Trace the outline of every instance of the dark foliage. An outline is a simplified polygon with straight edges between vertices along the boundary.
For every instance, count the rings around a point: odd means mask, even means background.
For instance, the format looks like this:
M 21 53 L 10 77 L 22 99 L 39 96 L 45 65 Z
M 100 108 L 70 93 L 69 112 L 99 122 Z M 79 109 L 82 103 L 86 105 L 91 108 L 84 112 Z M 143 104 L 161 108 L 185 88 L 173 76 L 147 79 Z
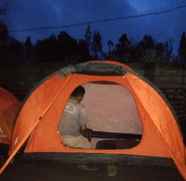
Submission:
M 172 62 L 185 63 L 186 59 L 186 33 L 184 32 L 181 37 L 179 49 L 177 58 L 172 55 L 172 44 L 169 42 L 157 42 L 149 35 L 145 35 L 141 41 L 134 43 L 131 41 L 126 33 L 123 34 L 119 37 L 118 42 L 114 43 L 111 39 L 107 42 L 108 50 L 105 49 L 102 43 L 102 37 L 100 33 L 96 32 L 92 33 L 91 28 L 89 24 L 85 30 L 84 38 L 78 40 L 69 35 L 68 33 L 63 31 L 56 35 L 51 35 L 51 36 L 41 40 L 39 40 L 35 43 L 32 42 L 31 37 L 28 37 L 25 42 L 21 42 L 9 36 L 8 30 L 6 25 L 1 22 L 0 25 L 0 59 L 1 63 L 24 63 L 61 62 L 62 65 L 72 64 L 93 59 L 114 59 L 122 62 L 126 62 L 159 63 L 168 63 Z
M 183 32 L 180 40 L 179 53 L 180 58 L 181 62 L 182 63 L 186 63 L 186 33 L 184 32 Z

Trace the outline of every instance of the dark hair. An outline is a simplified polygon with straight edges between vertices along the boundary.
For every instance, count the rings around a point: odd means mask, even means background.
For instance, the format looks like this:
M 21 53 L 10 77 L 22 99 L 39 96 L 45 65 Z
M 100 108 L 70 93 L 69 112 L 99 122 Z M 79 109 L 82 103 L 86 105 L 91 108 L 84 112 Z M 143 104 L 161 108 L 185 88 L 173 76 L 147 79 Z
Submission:
M 71 96 L 74 97 L 83 96 L 85 94 L 85 90 L 83 86 L 81 86 L 77 87 L 72 93 Z

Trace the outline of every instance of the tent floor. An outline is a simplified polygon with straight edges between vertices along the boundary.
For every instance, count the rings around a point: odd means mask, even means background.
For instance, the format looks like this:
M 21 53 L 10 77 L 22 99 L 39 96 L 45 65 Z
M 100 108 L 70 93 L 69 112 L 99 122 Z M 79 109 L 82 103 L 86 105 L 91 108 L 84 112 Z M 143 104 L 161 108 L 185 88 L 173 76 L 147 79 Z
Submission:
M 75 162 L 64 162 L 53 160 L 27 159 L 18 159 L 13 162 L 5 171 L 0 177 L 0 181 L 60 181 L 62 180 L 75 181 L 79 180 L 84 181 L 100 181 L 98 180 L 105 181 L 111 180 L 124 181 L 122 180 L 129 181 L 166 181 L 164 180 L 173 181 L 184 181 L 178 172 L 175 167 L 162 165 L 164 166 L 150 164 L 152 165 L 140 163 L 142 164 L 124 164 L 124 162 L 116 163 L 114 165 L 115 170 L 114 176 L 110 176 L 111 172 L 113 172 L 112 167 L 113 163 L 109 162 L 103 162 L 93 163 L 95 170 L 86 170 L 81 168 L 82 164 Z M 112 168 L 109 172 L 109 165 Z

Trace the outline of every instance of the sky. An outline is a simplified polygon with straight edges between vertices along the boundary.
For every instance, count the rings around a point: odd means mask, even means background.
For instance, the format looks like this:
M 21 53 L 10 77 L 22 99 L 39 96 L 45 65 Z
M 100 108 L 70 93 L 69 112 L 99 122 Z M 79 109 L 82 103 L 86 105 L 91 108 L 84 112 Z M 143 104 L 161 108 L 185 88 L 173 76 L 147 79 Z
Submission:
M 7 24 L 10 30 L 21 30 L 27 28 L 51 26 L 60 26 L 77 23 L 92 21 L 100 19 L 108 18 L 123 17 L 132 15 L 136 15 L 148 12 L 157 11 L 176 7 L 177 6 L 186 4 L 186 0 L 26 0 L 0 0 L 0 6 L 7 6 L 7 14 L 1 17 Z M 91 24 L 92 31 L 100 31 L 102 35 L 103 43 L 105 43 L 110 39 L 116 42 L 122 33 L 128 33 L 129 38 L 133 41 L 138 41 L 146 34 L 150 34 L 158 41 L 171 41 L 177 47 L 181 33 L 186 30 L 186 23 L 184 23 L 186 16 L 186 7 L 173 12 L 155 16 L 148 16 L 139 18 L 101 23 Z M 20 40 L 25 40 L 26 36 L 31 36 L 33 41 L 40 39 L 57 32 L 62 31 L 67 31 L 72 36 L 78 39 L 83 38 L 87 23 L 86 25 L 58 30 L 50 30 L 26 32 L 12 32 L 10 35 Z

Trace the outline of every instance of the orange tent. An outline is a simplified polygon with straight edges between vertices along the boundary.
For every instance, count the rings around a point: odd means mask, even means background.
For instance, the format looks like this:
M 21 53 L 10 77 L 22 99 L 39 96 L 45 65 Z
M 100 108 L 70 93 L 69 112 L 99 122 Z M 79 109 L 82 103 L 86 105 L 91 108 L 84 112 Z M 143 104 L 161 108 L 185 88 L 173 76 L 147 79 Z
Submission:
M 11 136 L 15 121 L 16 117 L 20 107 L 20 103 L 19 102 L 11 93 L 6 90 L 2 88 L 0 88 L 0 144 L 9 144 L 11 139 Z
M 9 153 L 9 157 L 0 170 L 1 174 L 19 150 L 25 143 L 25 153 L 66 153 L 71 154 L 82 153 L 86 155 L 91 153 L 96 154 L 129 155 L 136 155 L 167 158 L 171 158 L 175 163 L 182 176 L 186 181 L 186 158 L 185 147 L 183 143 L 183 139 L 175 118 L 171 110 L 166 102 L 162 97 L 157 90 L 134 72 L 127 66 L 116 62 L 108 61 L 94 61 L 72 66 L 70 66 L 56 72 L 40 84 L 32 93 L 23 106 L 18 116 L 14 130 Z M 61 141 L 61 138 L 58 132 L 58 124 L 65 105 L 73 90 L 80 85 L 91 82 L 112 82 L 120 85 L 126 88 L 131 94 L 134 100 L 143 128 L 141 141 L 138 145 L 128 149 L 77 149 L 64 146 Z

